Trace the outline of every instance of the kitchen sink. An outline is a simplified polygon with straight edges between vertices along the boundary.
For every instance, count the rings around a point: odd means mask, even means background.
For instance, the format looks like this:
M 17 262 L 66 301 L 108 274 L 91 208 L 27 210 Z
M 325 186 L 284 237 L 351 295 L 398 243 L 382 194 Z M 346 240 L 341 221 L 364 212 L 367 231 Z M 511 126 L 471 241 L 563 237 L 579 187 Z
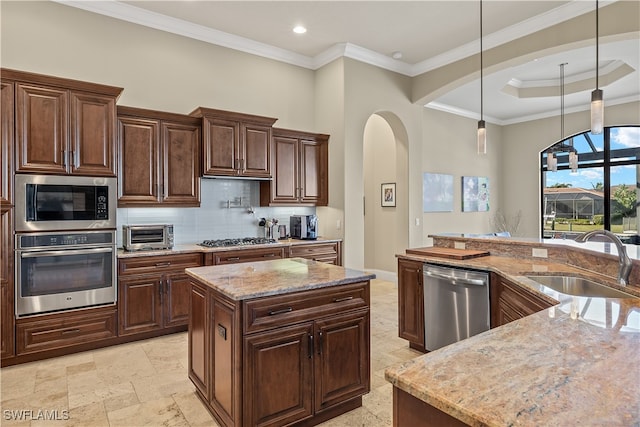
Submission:
M 539 283 L 558 292 L 575 296 L 590 297 L 623 298 L 636 298 L 635 296 L 600 284 L 590 280 L 573 276 L 527 276 L 527 278 Z

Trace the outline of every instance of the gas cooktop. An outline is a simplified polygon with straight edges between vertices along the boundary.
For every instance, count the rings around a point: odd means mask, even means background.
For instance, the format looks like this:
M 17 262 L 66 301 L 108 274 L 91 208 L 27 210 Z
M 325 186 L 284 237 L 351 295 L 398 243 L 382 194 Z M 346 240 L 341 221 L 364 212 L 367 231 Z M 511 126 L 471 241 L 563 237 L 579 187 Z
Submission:
M 206 247 L 219 247 L 242 246 L 252 245 L 267 244 L 276 243 L 275 239 L 268 238 L 252 237 L 246 237 L 244 238 L 225 239 L 213 240 L 206 240 L 198 244 L 198 245 Z

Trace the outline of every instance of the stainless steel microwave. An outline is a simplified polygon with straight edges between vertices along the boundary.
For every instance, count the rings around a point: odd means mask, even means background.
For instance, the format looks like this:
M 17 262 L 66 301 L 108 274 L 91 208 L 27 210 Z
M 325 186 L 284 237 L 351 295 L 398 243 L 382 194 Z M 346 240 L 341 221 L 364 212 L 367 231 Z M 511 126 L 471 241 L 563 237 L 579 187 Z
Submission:
M 16 214 L 15 227 L 17 232 L 36 231 L 54 231 L 96 229 L 116 229 L 117 179 L 114 177 L 94 177 L 59 175 L 45 175 L 15 174 L 15 197 L 16 201 L 15 210 Z
M 171 249 L 174 244 L 174 240 L 173 225 L 169 224 L 161 224 L 157 225 L 123 225 L 123 245 L 124 249 L 129 251 L 163 249 Z

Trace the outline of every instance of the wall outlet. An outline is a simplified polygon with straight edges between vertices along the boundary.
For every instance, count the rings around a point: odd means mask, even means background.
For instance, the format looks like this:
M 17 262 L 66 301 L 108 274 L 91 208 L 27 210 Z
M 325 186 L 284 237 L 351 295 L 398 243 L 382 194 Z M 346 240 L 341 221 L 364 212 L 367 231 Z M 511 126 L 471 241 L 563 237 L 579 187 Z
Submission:
M 336 229 L 339 230 L 341 229 L 341 221 L 339 218 L 336 222 Z
M 420 225 L 420 218 L 415 218 L 415 225 L 418 226 Z
M 454 248 L 457 249 L 462 249 L 462 250 L 466 249 L 466 243 L 464 242 L 456 242 L 458 241 L 454 242 Z
M 548 258 L 548 252 L 546 248 L 532 248 L 532 257 L 544 258 Z

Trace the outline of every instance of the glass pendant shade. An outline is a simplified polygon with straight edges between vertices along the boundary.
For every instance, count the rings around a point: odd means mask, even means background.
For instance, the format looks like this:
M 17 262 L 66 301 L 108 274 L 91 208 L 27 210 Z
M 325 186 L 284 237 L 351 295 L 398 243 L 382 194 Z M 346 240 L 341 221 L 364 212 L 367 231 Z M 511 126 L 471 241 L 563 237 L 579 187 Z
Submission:
M 555 172 L 557 171 L 557 159 L 555 155 L 555 153 L 549 153 L 547 156 L 547 167 L 548 171 Z
M 569 155 L 569 166 L 571 170 L 572 173 L 576 173 L 578 168 L 578 156 L 576 152 L 570 152 Z
M 599 89 L 595 89 L 592 93 L 591 106 L 591 134 L 600 134 L 603 132 L 604 118 L 604 110 L 603 91 Z
M 484 120 L 478 121 L 477 140 L 477 154 L 486 154 L 487 150 L 486 131 L 486 126 Z

